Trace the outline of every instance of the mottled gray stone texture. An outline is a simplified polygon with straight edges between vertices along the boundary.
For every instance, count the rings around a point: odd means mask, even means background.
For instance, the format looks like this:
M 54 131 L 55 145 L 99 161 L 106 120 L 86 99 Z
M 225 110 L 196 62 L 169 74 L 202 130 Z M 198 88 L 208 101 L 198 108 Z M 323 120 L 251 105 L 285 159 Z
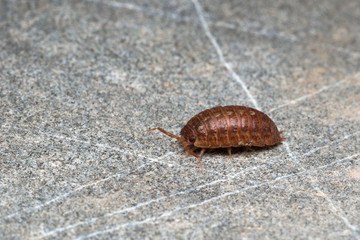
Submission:
M 0 8 L 0 239 L 360 239 L 360 0 L 248 0 L 244 1 L 202 0 L 131 1 L 99 0 L 1 0 Z M 145 133 L 146 128 L 161 127 L 177 135 L 191 117 L 200 111 L 219 105 L 243 105 L 258 108 L 270 116 L 287 139 L 282 144 L 264 149 L 237 148 L 229 160 L 226 149 L 209 151 L 202 158 L 203 174 L 195 157 L 187 155 L 179 142 L 159 132 Z

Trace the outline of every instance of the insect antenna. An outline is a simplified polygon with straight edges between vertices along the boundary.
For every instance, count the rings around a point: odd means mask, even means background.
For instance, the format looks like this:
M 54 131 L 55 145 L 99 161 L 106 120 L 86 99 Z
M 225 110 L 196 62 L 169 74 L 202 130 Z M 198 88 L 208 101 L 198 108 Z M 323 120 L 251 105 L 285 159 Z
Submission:
M 147 132 L 157 130 L 158 130 L 167 135 L 173 138 L 175 138 L 179 141 L 183 143 L 182 144 L 187 153 L 188 153 L 197 158 L 202 172 L 203 172 L 203 168 L 201 164 L 200 157 L 188 148 L 189 143 L 186 142 L 184 138 L 180 137 L 177 136 L 164 130 L 164 129 L 158 127 L 151 129 L 145 131 Z
M 181 137 L 179 137 L 173 134 L 168 132 L 161 128 L 157 127 L 158 128 L 155 128 L 151 129 L 145 131 L 147 132 L 157 130 L 158 130 L 167 135 L 173 138 L 176 138 L 178 141 L 183 142 L 185 141 L 185 139 Z

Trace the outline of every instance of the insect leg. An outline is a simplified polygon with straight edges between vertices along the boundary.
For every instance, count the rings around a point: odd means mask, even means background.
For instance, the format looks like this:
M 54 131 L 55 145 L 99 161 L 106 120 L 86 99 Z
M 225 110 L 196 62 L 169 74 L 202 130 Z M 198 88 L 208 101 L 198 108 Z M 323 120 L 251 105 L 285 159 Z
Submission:
M 244 146 L 244 150 L 249 152 L 253 152 L 256 150 L 251 146 Z
M 190 151 L 194 152 L 197 148 L 198 147 L 191 147 L 193 148 L 189 149 Z M 188 154 L 188 152 L 185 152 L 184 155 Z M 200 156 L 201 156 L 201 155 L 200 154 Z
M 203 168 L 201 164 L 200 157 L 198 155 L 188 149 L 190 148 L 186 147 L 188 146 L 188 143 L 184 142 L 183 141 L 183 146 L 186 151 L 193 156 L 197 158 L 202 172 L 203 172 Z
M 145 131 L 147 132 L 155 130 L 158 130 L 167 135 L 173 138 L 176 138 L 178 141 L 182 142 L 186 139 L 177 136 L 164 130 L 164 129 L 158 127 L 156 128 L 155 128 L 147 130 Z
M 227 148 L 229 154 L 229 158 L 231 161 L 232 157 L 231 152 L 232 148 Z
M 280 137 L 282 138 L 279 139 L 284 140 L 288 138 L 286 138 Z M 279 134 L 281 134 L 285 131 L 280 131 Z

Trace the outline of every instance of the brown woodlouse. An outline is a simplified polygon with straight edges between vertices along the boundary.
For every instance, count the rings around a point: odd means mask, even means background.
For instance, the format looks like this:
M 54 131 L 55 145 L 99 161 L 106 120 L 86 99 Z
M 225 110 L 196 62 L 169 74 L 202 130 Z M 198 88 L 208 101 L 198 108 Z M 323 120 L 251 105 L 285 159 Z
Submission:
M 227 148 L 231 157 L 231 147 L 252 146 L 261 147 L 275 145 L 284 140 L 280 135 L 283 131 L 278 131 L 277 127 L 273 121 L 264 113 L 252 108 L 243 106 L 218 106 L 213 108 L 204 110 L 191 118 L 181 131 L 181 138 L 158 127 L 146 131 L 158 130 L 171 137 L 175 138 L 180 141 L 187 152 L 198 159 L 201 170 L 203 171 L 200 159 L 206 148 Z M 202 148 L 200 156 L 192 152 L 198 148 Z M 187 146 L 193 145 L 194 149 L 190 150 Z

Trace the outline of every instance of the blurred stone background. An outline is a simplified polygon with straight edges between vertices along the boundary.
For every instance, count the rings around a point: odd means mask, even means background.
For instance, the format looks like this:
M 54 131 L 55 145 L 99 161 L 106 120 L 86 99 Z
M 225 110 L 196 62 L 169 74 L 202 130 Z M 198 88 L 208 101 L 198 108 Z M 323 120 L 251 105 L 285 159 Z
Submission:
M 360 4 L 359 0 L 284 1 L 157 0 L 145 1 L 77 0 L 59 1 L 1 0 L 0 8 L 0 239 L 293 239 L 360 239 Z M 276 123 L 287 139 L 284 143 L 272 148 L 250 150 L 239 148 L 229 160 L 226 150 L 207 152 L 202 160 L 205 171 L 201 173 L 196 158 L 186 155 L 178 142 L 158 132 L 144 133 L 146 129 L 158 126 L 176 134 L 193 115 L 209 107 L 234 104 L 255 107 L 267 113 Z

